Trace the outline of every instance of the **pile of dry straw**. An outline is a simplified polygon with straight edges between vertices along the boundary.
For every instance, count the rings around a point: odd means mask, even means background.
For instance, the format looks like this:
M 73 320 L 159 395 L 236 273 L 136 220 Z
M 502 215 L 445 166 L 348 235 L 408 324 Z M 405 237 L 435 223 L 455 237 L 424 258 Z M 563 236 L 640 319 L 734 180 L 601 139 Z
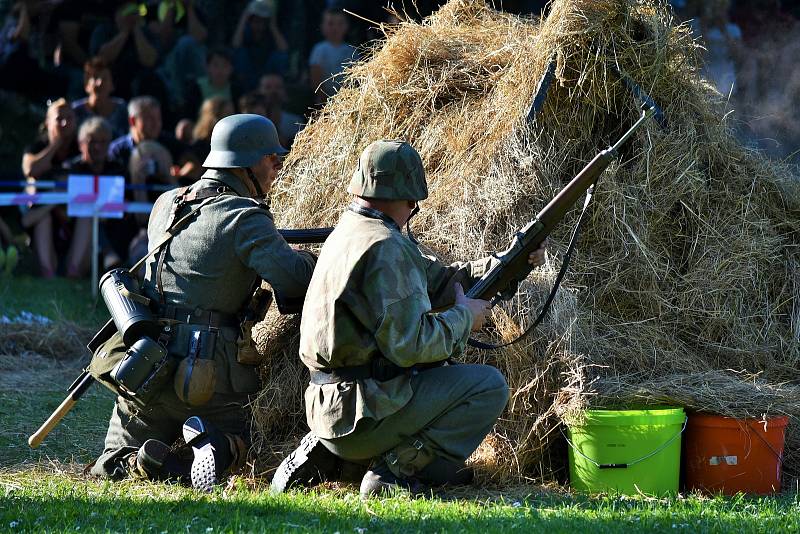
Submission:
M 505 247 L 512 232 L 527 222 L 588 160 L 618 137 L 639 116 L 638 104 L 613 73 L 614 65 L 631 75 L 662 107 L 670 125 L 663 131 L 654 121 L 636 135 L 601 181 L 569 273 L 547 321 L 525 342 L 494 353 L 468 352 L 463 361 L 492 363 L 502 370 L 513 391 L 508 408 L 474 459 L 484 477 L 499 481 L 562 478 L 565 458 L 559 427 L 562 417 L 586 406 L 669 404 L 731 416 L 791 415 L 785 468 L 796 473 L 800 463 L 800 273 L 800 215 L 796 183 L 786 169 L 740 146 L 728 128 L 721 98 L 697 75 L 701 53 L 686 28 L 675 24 L 665 3 L 648 0 L 555 0 L 546 20 L 526 20 L 496 12 L 478 0 L 453 0 L 422 24 L 408 22 L 391 29 L 367 60 L 352 67 L 344 87 L 296 140 L 274 203 L 281 227 L 309 227 L 334 224 L 349 200 L 345 189 L 362 149 L 375 138 L 405 138 L 422 153 L 431 193 L 413 227 L 420 240 L 446 260 L 477 258 Z M 301 398 L 308 377 L 297 357 L 297 318 L 282 318 L 285 329 L 267 321 L 257 337 L 270 359 L 264 369 L 265 387 L 256 403 L 257 452 L 262 467 L 274 466 L 275 456 L 305 429 Z M 510 339 L 531 321 L 559 265 L 577 214 L 573 212 L 550 239 L 548 264 L 523 284 L 518 297 L 494 311 L 495 339 Z M 553 53 L 557 62 L 556 79 L 534 124 L 525 122 L 538 83 Z

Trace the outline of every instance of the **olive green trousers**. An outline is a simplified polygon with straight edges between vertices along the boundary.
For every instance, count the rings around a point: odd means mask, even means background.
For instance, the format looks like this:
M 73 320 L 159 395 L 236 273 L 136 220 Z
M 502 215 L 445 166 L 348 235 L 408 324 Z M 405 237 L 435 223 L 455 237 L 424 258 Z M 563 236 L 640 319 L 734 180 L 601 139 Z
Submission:
M 412 475 L 438 457 L 455 462 L 464 462 L 478 447 L 504 409 L 509 398 L 509 389 L 503 376 L 494 366 L 459 364 L 439 367 L 421 371 L 411 378 L 413 395 L 410 401 L 397 412 L 379 421 L 367 418 L 359 421 L 353 432 L 343 437 L 321 440 L 328 450 L 348 461 L 361 462 L 382 457 L 393 472 L 400 476 Z

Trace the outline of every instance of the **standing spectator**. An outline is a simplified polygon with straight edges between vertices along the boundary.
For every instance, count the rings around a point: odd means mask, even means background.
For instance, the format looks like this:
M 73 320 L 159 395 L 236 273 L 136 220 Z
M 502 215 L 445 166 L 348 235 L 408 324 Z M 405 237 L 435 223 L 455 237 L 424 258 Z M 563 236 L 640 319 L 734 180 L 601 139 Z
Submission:
M 266 73 L 284 73 L 288 66 L 288 43 L 279 29 L 275 15 L 274 3 L 267 0 L 252 0 L 242 14 L 232 40 L 235 70 L 243 86 L 244 90 L 249 91 L 255 88 L 261 76 Z
M 190 82 L 185 91 L 185 100 L 184 117 L 195 117 L 199 113 L 202 103 L 210 98 L 218 96 L 233 102 L 237 102 L 242 92 L 240 86 L 237 81 L 232 79 L 233 69 L 233 58 L 231 52 L 225 48 L 214 48 L 207 53 L 205 67 L 206 75 Z
M 22 223 L 23 227 L 32 231 L 34 249 L 39 263 L 42 277 L 53 278 L 58 270 L 60 258 L 65 258 L 66 262 L 65 274 L 70 277 L 79 277 L 85 270 L 86 260 L 85 255 L 90 238 L 91 228 L 90 219 L 68 219 L 64 206 L 49 205 L 23 208 Z M 78 153 L 76 141 L 76 119 L 71 107 L 65 99 L 60 99 L 49 106 L 43 126 L 42 138 L 25 149 L 22 161 L 22 170 L 31 183 L 29 191 L 34 192 L 36 180 L 56 178 L 65 175 L 64 163 Z
M 274 74 L 267 74 L 261 78 L 259 86 L 259 92 L 265 97 L 266 111 L 266 115 L 273 123 L 277 129 L 282 146 L 290 147 L 293 142 L 296 135 L 304 126 L 304 119 L 300 116 L 289 112 L 284 109 L 287 100 L 287 96 L 284 81 L 280 75 Z
M 140 15 L 140 6 L 133 2 L 125 2 L 115 11 L 115 24 L 105 23 L 98 26 L 91 35 L 90 53 L 100 57 L 104 63 L 111 66 L 114 78 L 119 85 L 121 96 L 127 99 L 134 94 L 140 94 L 144 86 L 149 87 L 155 84 L 154 71 L 159 56 L 155 43 L 155 38 L 145 25 Z
M 158 5 L 155 19 L 150 21 L 149 27 L 156 40 L 160 54 L 163 59 L 158 71 L 168 88 L 171 99 L 172 109 L 180 110 L 184 108 L 184 90 L 189 82 L 205 74 L 206 48 L 208 33 L 205 16 L 194 0 L 162 0 Z
M 232 101 L 219 96 L 215 96 L 204 101 L 193 133 L 194 142 L 191 146 L 191 162 L 184 167 L 182 175 L 194 182 L 202 173 L 202 163 L 207 157 L 211 149 L 210 146 L 211 134 L 214 127 L 220 120 L 235 113 Z
M 105 63 L 99 58 L 95 58 L 86 62 L 84 66 L 84 87 L 87 97 L 75 101 L 72 105 L 79 125 L 92 116 L 98 116 L 106 119 L 111 126 L 113 138 L 124 135 L 128 128 L 128 120 L 127 105 L 123 99 L 111 96 L 114 86 L 111 71 Z
M 317 43 L 312 49 L 309 60 L 311 89 L 315 91 L 315 103 L 321 104 L 338 90 L 342 80 L 336 78 L 344 69 L 347 64 L 357 59 L 357 52 L 355 47 L 343 41 L 348 30 L 348 22 L 343 11 L 329 8 L 324 13 L 321 25 L 324 41 Z
M 28 2 L 20 2 L 15 4 L 3 23 L 0 27 L 0 88 L 23 93 L 29 97 L 44 99 L 49 96 L 58 95 L 63 95 L 67 85 L 56 75 L 43 69 L 35 55 L 32 44 L 37 40 L 41 41 L 41 36 L 33 32 L 31 7 Z
M 94 116 L 85 120 L 79 128 L 78 135 L 79 155 L 65 162 L 65 167 L 73 174 L 103 175 L 112 176 L 123 176 L 127 173 L 122 166 L 107 157 L 109 145 L 112 138 L 112 128 L 108 121 L 98 116 Z M 135 234 L 136 227 L 130 216 L 126 214 L 122 219 L 104 219 L 101 225 L 101 242 L 103 258 L 103 267 L 107 270 L 120 265 L 123 251 L 127 251 L 128 244 Z M 84 273 L 90 259 L 89 244 L 88 239 L 85 244 L 85 250 L 77 251 L 81 258 L 85 258 Z
M 146 140 L 156 140 L 169 150 L 174 160 L 179 160 L 184 154 L 183 148 L 169 135 L 162 131 L 162 124 L 161 106 L 157 100 L 149 96 L 140 96 L 131 100 L 128 105 L 128 115 L 129 133 L 114 140 L 109 147 L 109 158 L 114 160 L 124 167 L 128 166 L 131 153 L 137 144 Z

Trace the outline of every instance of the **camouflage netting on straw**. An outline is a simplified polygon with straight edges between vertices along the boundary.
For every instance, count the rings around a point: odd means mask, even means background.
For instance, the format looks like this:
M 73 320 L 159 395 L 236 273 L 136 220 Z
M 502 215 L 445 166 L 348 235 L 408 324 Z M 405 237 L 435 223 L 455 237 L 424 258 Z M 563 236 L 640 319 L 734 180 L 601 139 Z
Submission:
M 353 67 L 343 88 L 297 138 L 274 202 L 281 227 L 309 227 L 334 224 L 349 201 L 345 189 L 362 149 L 375 138 L 405 138 L 422 153 L 432 194 L 412 226 L 422 242 L 446 260 L 477 258 L 506 247 L 511 233 L 529 221 L 584 164 L 628 128 L 639 115 L 639 105 L 613 72 L 621 68 L 660 104 L 669 123 L 666 131 L 653 121 L 640 130 L 601 179 L 571 267 L 548 318 L 526 341 L 493 354 L 469 350 L 461 359 L 498 365 L 511 385 L 512 398 L 505 413 L 473 459 L 485 480 L 562 479 L 566 455 L 558 427 L 563 418 L 587 406 L 670 404 L 724 415 L 756 417 L 790 414 L 786 467 L 795 474 L 800 466 L 800 381 L 800 253 L 797 247 L 800 224 L 797 185 L 786 169 L 737 144 L 726 123 L 720 97 L 698 74 L 700 53 L 687 28 L 675 24 L 665 3 L 640 0 L 554 0 L 550 16 L 540 22 L 498 13 L 477 0 L 453 0 L 422 24 L 408 22 L 391 29 L 367 60 Z M 256 453 L 266 468 L 305 427 L 301 398 L 308 376 L 297 358 L 297 319 L 283 319 L 289 330 L 277 328 L 274 319 L 262 325 L 257 338 L 268 354 L 264 390 L 255 403 Z M 550 238 L 548 263 L 521 286 L 518 297 L 494 310 L 494 327 L 483 336 L 508 341 L 531 322 L 559 266 L 577 215 L 575 210 Z M 544 105 L 532 124 L 526 121 L 534 92 L 552 56 L 556 60 L 555 78 Z

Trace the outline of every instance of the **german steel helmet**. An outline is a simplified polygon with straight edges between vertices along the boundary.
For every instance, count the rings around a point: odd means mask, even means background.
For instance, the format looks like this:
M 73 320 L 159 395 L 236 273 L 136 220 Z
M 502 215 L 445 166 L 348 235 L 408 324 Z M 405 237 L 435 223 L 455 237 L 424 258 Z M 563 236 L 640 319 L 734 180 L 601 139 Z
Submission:
M 428 192 L 424 168 L 420 155 L 412 146 L 405 142 L 397 140 L 380 140 L 372 143 L 365 148 L 359 159 L 358 166 L 353 175 L 348 189 L 349 193 L 363 197 L 390 200 L 425 200 L 428 196 Z
M 289 152 L 280 144 L 276 128 L 270 120 L 260 115 L 252 114 L 236 114 L 221 119 L 213 128 L 210 145 L 210 153 L 204 162 L 203 167 L 215 169 L 232 168 L 247 168 L 253 166 L 264 156 L 274 154 L 282 155 Z

